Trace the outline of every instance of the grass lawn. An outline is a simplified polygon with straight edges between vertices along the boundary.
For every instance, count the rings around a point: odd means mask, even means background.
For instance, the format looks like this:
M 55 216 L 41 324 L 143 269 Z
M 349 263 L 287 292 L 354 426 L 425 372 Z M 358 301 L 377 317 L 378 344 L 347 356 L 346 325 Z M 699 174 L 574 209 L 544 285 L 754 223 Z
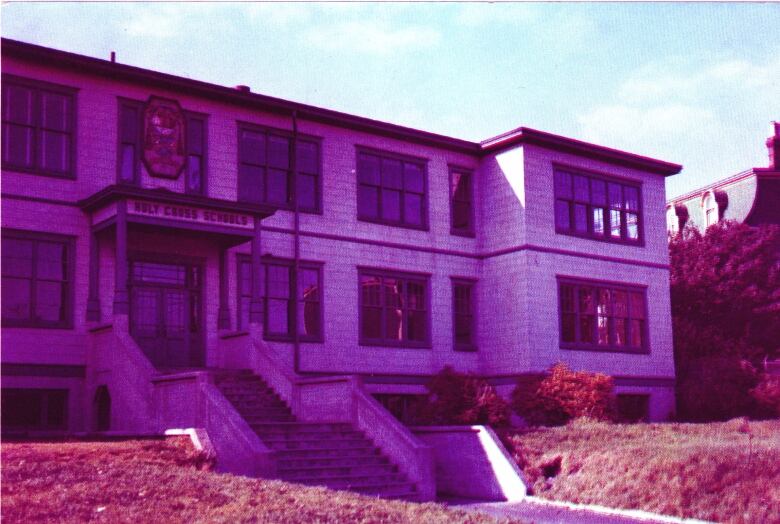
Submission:
M 419 504 L 384 500 L 324 489 L 216 473 L 205 470 L 202 458 L 190 445 L 186 437 L 166 440 L 106 442 L 2 443 L 2 519 L 8 523 L 59 522 L 270 522 L 275 523 L 326 522 L 397 522 L 420 523 L 434 522 L 491 523 L 496 521 L 487 516 L 451 510 L 436 504 Z
M 504 439 L 532 485 L 535 495 L 549 499 L 622 508 L 638 509 L 675 516 L 727 522 L 780 523 L 780 421 L 749 422 L 746 427 L 741 419 L 723 423 L 701 424 L 651 424 L 615 425 L 577 421 L 565 427 L 536 429 L 504 435 Z

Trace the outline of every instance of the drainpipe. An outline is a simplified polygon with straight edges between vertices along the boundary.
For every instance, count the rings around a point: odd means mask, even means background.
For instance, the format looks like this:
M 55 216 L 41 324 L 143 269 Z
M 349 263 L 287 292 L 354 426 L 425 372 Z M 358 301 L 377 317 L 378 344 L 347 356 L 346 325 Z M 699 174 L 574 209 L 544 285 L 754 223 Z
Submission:
M 294 370 L 296 374 L 300 372 L 300 342 L 298 310 L 299 312 L 298 281 L 300 254 L 300 236 L 299 232 L 300 224 L 299 206 L 297 184 L 298 180 L 297 163 L 297 147 L 298 133 L 297 110 L 292 110 L 292 125 L 293 129 L 291 167 L 293 184 L 292 189 L 294 217 L 294 256 L 292 285 L 293 289 L 293 305 L 294 307 L 292 316 L 293 322 Z

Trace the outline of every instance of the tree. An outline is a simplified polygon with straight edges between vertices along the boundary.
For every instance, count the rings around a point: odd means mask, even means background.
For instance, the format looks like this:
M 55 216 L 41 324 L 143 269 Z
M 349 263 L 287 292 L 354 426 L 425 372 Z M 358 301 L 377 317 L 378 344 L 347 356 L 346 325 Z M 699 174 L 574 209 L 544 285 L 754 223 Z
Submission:
M 703 235 L 693 228 L 688 228 L 670 241 L 671 275 L 671 289 L 675 358 L 678 380 L 678 406 L 683 416 L 701 416 L 702 409 L 710 414 L 707 418 L 723 418 L 733 415 L 734 409 L 722 410 L 722 416 L 718 417 L 717 399 L 723 397 L 713 388 L 732 387 L 711 373 L 702 373 L 702 367 L 722 368 L 729 361 L 740 378 L 737 390 L 747 397 L 760 378 L 759 374 L 746 372 L 749 368 L 761 369 L 764 359 L 780 357 L 780 227 L 772 225 L 753 227 L 733 222 L 725 222 L 709 227 Z M 745 411 L 751 401 L 747 399 L 733 399 Z M 708 399 L 692 398 L 694 390 L 695 396 L 706 395 L 712 405 L 702 406 Z

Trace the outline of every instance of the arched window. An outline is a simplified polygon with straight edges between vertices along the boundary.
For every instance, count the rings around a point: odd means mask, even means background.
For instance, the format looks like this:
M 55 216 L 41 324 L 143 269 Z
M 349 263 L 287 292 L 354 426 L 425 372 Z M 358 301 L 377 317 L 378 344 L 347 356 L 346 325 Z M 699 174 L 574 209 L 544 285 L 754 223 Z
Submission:
M 703 201 L 704 217 L 705 218 L 704 222 L 705 228 L 715 224 L 719 221 L 719 213 L 718 204 L 712 192 L 708 192 L 704 197 Z

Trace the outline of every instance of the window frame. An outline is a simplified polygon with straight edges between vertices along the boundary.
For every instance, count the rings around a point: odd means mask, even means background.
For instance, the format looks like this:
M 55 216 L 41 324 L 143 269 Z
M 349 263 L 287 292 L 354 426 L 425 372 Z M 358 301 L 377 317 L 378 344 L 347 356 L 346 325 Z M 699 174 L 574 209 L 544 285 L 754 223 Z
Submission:
M 288 177 L 289 201 L 284 206 L 276 203 L 269 203 L 265 197 L 262 204 L 271 205 L 279 209 L 294 211 L 296 207 L 297 191 L 298 185 L 294 175 L 301 176 L 301 172 L 297 169 L 297 157 L 293 158 L 297 152 L 292 151 L 295 133 L 291 131 L 260 124 L 245 121 L 237 120 L 236 141 L 236 189 L 237 201 L 248 202 L 248 200 L 242 199 L 240 187 L 241 151 L 241 131 L 246 131 L 265 134 L 267 143 L 267 138 L 269 134 L 290 139 L 290 165 Z M 323 137 L 301 133 L 297 133 L 297 141 L 314 142 L 317 146 L 317 170 L 315 186 L 315 208 L 310 208 L 298 206 L 298 211 L 302 213 L 323 215 L 323 158 L 322 147 Z M 268 169 L 268 159 L 266 158 L 264 169 Z M 293 159 L 296 164 L 296 170 L 292 169 Z M 303 175 L 312 176 L 308 172 Z M 294 179 L 292 185 L 290 179 Z
M 477 303 L 476 299 L 477 283 L 477 279 L 464 277 L 453 277 L 451 279 L 453 336 L 453 347 L 455 351 L 468 352 L 474 352 L 478 351 L 477 336 Z M 458 312 L 456 306 L 456 298 L 455 289 L 459 286 L 467 286 L 470 291 L 470 310 L 469 314 L 471 318 L 471 342 L 467 344 L 458 343 L 456 334 L 457 332 L 457 324 Z
M 2 73 L 2 94 L 4 99 L 7 86 L 15 85 L 33 90 L 32 112 L 34 121 L 33 126 L 32 150 L 33 166 L 20 166 L 12 164 L 3 157 L 1 161 L 3 170 L 69 180 L 77 180 L 77 172 L 78 106 L 78 88 L 25 77 L 21 77 L 13 74 Z M 41 121 L 41 93 L 46 91 L 68 97 L 70 104 L 68 113 L 70 125 L 67 132 L 70 136 L 70 162 L 66 172 L 60 172 L 46 169 L 41 166 L 41 141 L 40 136 L 44 127 Z M 5 127 L 5 118 L 1 123 Z
M 432 349 L 431 339 L 432 335 L 431 294 L 431 274 L 427 273 L 410 272 L 380 268 L 359 266 L 357 282 L 358 300 L 358 342 L 360 346 L 365 346 L 395 348 Z M 390 339 L 383 337 L 378 339 L 366 338 L 363 334 L 362 326 L 363 320 L 363 296 L 361 282 L 362 278 L 367 275 L 383 278 L 395 278 L 404 282 L 413 281 L 417 283 L 421 282 L 425 285 L 426 329 L 426 336 L 424 341 L 411 341 L 407 339 L 400 341 Z M 384 335 L 386 325 L 384 313 L 380 319 L 381 325 L 381 331 Z M 384 302 L 384 292 L 379 299 L 383 301 L 382 311 L 386 310 Z
M 140 101 L 121 97 L 117 97 L 117 119 L 116 182 L 123 185 L 138 186 L 141 184 L 142 173 L 141 164 L 143 136 L 143 111 L 144 103 Z M 132 108 L 138 113 L 136 123 L 138 127 L 137 130 L 134 143 L 135 149 L 133 163 L 133 180 L 124 180 L 122 177 L 122 169 L 123 147 L 128 142 L 124 140 L 122 112 L 124 108 Z
M 64 314 L 62 320 L 54 322 L 41 321 L 34 318 L 35 306 L 35 283 L 38 279 L 35 273 L 37 266 L 37 249 L 33 248 L 32 258 L 30 296 L 30 317 L 26 319 L 12 319 L 0 318 L 0 326 L 11 328 L 71 329 L 74 325 L 75 265 L 75 237 L 66 235 L 36 232 L 5 228 L 0 231 L 3 240 L 8 238 L 31 241 L 35 244 L 39 242 L 46 242 L 59 243 L 65 246 L 65 253 L 66 273 L 62 282 L 66 289 L 63 295 L 65 303 L 63 305 Z
M 590 170 L 575 166 L 554 162 L 552 171 L 553 197 L 553 209 L 552 216 L 555 233 L 569 236 L 621 245 L 645 247 L 645 230 L 643 200 L 643 182 L 641 181 Z M 626 187 L 637 190 L 637 207 L 636 211 L 638 234 L 636 239 L 628 238 L 627 218 L 628 212 L 625 207 L 625 195 L 620 208 L 621 218 L 621 234 L 620 238 L 615 237 L 610 234 L 610 211 L 617 209 L 611 205 L 609 197 L 609 183 L 621 185 L 621 195 Z M 578 200 L 574 194 L 574 186 L 572 178 L 572 198 L 562 198 L 558 195 L 556 185 L 556 177 L 559 171 L 567 172 L 570 176 L 582 176 L 588 178 L 589 198 L 588 202 Z M 586 205 L 587 218 L 587 232 L 577 232 L 573 207 L 577 203 Z M 564 229 L 558 225 L 557 212 L 557 204 L 560 199 L 569 202 L 569 229 Z M 605 203 L 601 205 L 594 205 L 592 201 L 591 190 L 593 180 L 605 183 Z M 596 234 L 593 230 L 593 207 L 600 207 L 604 209 L 603 223 L 604 231 L 603 235 Z
M 297 293 L 298 278 L 294 271 L 295 261 L 291 259 L 265 256 L 261 260 L 263 268 L 263 293 L 262 297 L 263 331 L 263 340 L 289 342 L 294 340 L 295 334 L 288 329 L 288 334 L 269 333 L 268 328 L 268 264 L 288 267 L 290 293 Z M 306 260 L 298 263 L 298 269 L 317 270 L 320 290 L 319 299 L 319 335 L 309 336 L 300 333 L 298 337 L 299 342 L 320 343 L 325 341 L 324 332 L 324 263 Z M 243 309 L 241 305 L 242 297 L 246 296 L 243 292 L 241 278 L 241 265 L 247 264 L 251 265 L 251 256 L 240 252 L 236 257 L 236 326 L 238 330 L 246 330 L 250 327 L 242 324 Z M 300 299 L 288 298 L 288 323 L 293 320 L 292 304 L 306 303 Z
M 448 166 L 449 178 L 448 188 L 449 194 L 450 216 L 450 233 L 453 235 L 472 238 L 475 237 L 475 212 L 474 207 L 475 203 L 474 194 L 474 170 L 451 164 Z M 469 208 L 468 227 L 464 228 L 459 228 L 455 227 L 455 196 L 453 192 L 453 175 L 456 173 L 467 175 L 469 182 L 468 186 Z
M 430 227 L 429 212 L 429 186 L 428 159 L 374 148 L 356 144 L 354 157 L 355 173 L 356 216 L 358 221 L 421 231 L 429 231 Z M 381 215 L 382 207 L 381 189 L 383 188 L 380 174 L 379 186 L 370 186 L 380 188 L 377 212 L 377 218 L 360 215 L 360 190 L 361 186 L 359 168 L 359 157 L 362 153 L 380 158 L 380 164 L 382 159 L 402 161 L 401 176 L 401 189 L 389 188 L 400 192 L 399 208 L 401 219 L 397 221 L 384 219 Z M 421 224 L 411 224 L 404 220 L 405 211 L 404 196 L 407 192 L 403 185 L 403 163 L 416 164 L 421 168 L 422 172 L 423 191 L 421 201 Z
M 557 295 L 559 347 L 564 350 L 578 350 L 594 352 L 614 353 L 647 354 L 651 353 L 648 300 L 647 293 L 648 285 L 598 280 L 591 280 L 574 277 L 556 275 Z M 591 343 L 579 342 L 580 326 L 580 316 L 578 295 L 577 291 L 580 287 L 591 288 L 597 296 L 601 290 L 609 290 L 612 294 L 616 291 L 641 294 L 644 313 L 641 336 L 642 346 L 618 345 L 613 343 L 615 335 L 614 320 L 615 316 L 612 305 L 607 317 L 610 343 L 603 346 L 596 341 Z M 564 285 L 574 286 L 573 294 L 574 310 L 569 314 L 574 314 L 575 320 L 575 342 L 564 341 L 564 311 L 562 305 L 562 289 Z M 630 307 L 630 295 L 627 295 L 627 310 L 625 318 L 627 322 L 627 342 L 630 341 L 631 334 L 630 321 L 638 318 L 631 315 Z M 593 314 L 597 323 L 598 312 L 594 310 Z M 609 303 L 614 305 L 614 299 Z
M 183 110 L 185 122 L 185 132 L 187 136 L 185 140 L 185 148 L 187 156 L 183 170 L 184 178 L 185 193 L 200 196 L 208 196 L 208 185 L 209 135 L 209 115 L 203 113 Z M 188 174 L 191 151 L 191 145 L 189 139 L 189 126 L 191 121 L 200 121 L 203 127 L 203 132 L 202 136 L 203 140 L 201 158 L 201 187 L 199 191 L 195 191 L 190 189 L 188 181 Z

